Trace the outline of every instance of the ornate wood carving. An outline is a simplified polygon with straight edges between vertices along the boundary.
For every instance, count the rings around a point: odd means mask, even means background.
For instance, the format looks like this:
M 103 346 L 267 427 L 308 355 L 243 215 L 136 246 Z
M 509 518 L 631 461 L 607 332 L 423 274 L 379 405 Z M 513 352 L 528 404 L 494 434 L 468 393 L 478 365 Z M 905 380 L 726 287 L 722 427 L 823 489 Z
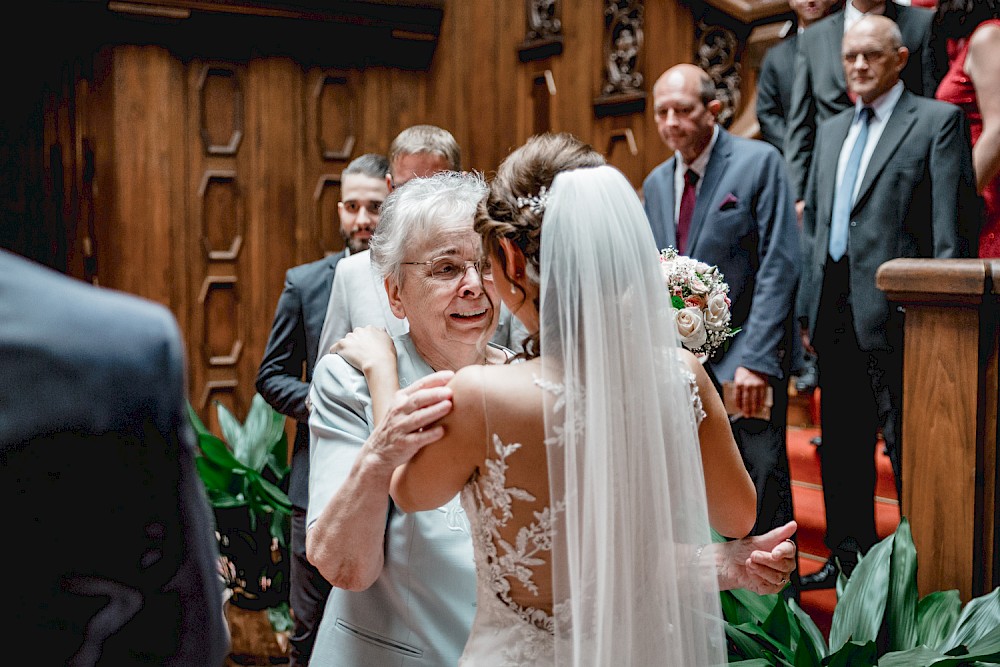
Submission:
M 605 0 L 604 68 L 601 94 L 594 102 L 595 113 L 598 117 L 639 113 L 645 110 L 646 93 L 642 90 L 643 76 L 638 70 L 644 40 L 643 27 L 644 6 L 642 0 Z
M 209 170 L 204 173 L 198 194 L 202 202 L 202 230 L 201 237 L 207 256 L 211 260 L 235 260 L 239 253 L 243 240 L 242 202 L 236 181 L 236 172 L 231 170 Z
M 314 100 L 317 121 L 316 132 L 316 140 L 323 159 L 331 161 L 345 161 L 350 159 L 356 142 L 357 130 L 357 106 L 356 97 L 352 89 L 346 72 L 330 72 L 321 77 L 314 92 Z
M 319 178 L 314 189 L 313 198 L 316 220 L 320 221 L 319 228 L 318 241 L 319 249 L 327 256 L 343 249 L 344 245 L 343 239 L 339 233 L 339 220 L 337 210 L 337 205 L 340 200 L 341 174 L 323 174 Z
M 723 108 L 718 117 L 718 121 L 725 127 L 729 127 L 740 107 L 741 99 L 740 85 L 741 81 L 740 64 L 738 60 L 739 40 L 733 31 L 721 25 L 711 25 L 702 19 L 697 22 L 696 32 L 697 42 L 695 59 L 696 64 L 708 73 L 716 84 L 719 98 L 723 103 Z
M 527 25 L 525 38 L 519 48 L 519 57 L 522 62 L 537 60 L 560 54 L 562 50 L 561 0 L 525 0 Z
M 236 292 L 238 281 L 236 275 L 222 275 L 218 276 L 207 276 L 202 283 L 198 299 L 204 313 L 202 339 L 207 366 L 220 366 L 231 367 L 236 365 L 243 345 L 238 332 L 239 312 L 239 301 Z
M 227 65 L 206 65 L 203 69 L 197 85 L 198 94 L 200 99 L 200 133 L 205 152 L 210 155 L 236 155 L 243 133 L 243 93 L 235 69 Z M 229 113 L 225 113 L 228 105 Z

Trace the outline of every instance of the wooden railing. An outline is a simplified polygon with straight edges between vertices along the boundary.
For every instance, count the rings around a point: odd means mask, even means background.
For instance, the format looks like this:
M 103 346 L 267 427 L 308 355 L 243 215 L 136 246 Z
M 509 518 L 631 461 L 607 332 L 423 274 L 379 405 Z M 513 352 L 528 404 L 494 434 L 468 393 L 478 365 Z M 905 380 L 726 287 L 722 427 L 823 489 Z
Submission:
M 998 332 L 1000 321 L 1000 260 L 895 259 L 880 266 L 876 285 L 906 310 L 905 325 L 902 454 L 902 514 L 910 520 L 918 561 L 918 585 L 921 596 L 936 590 L 958 589 L 964 602 L 990 591 L 1000 583 L 998 566 L 997 491 Z

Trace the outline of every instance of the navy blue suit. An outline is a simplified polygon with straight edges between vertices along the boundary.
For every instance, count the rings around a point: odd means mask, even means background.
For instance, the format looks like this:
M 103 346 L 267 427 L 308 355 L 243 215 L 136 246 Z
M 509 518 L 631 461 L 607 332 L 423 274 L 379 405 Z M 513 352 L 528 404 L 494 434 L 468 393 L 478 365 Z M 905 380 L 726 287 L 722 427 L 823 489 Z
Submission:
M 730 287 L 732 326 L 741 328 L 724 355 L 711 361 L 711 369 L 721 381 L 731 380 L 740 366 L 768 376 L 775 395 L 771 422 L 742 418 L 733 423 L 734 434 L 758 493 L 758 518 L 753 533 L 762 533 L 793 519 L 785 440 L 787 400 L 787 379 L 793 360 L 798 358 L 797 336 L 793 335 L 793 306 L 799 268 L 800 241 L 791 194 L 782 157 L 774 147 L 763 142 L 734 137 L 721 128 L 701 182 L 684 254 L 719 268 Z M 651 171 L 643 186 L 645 207 L 659 249 L 676 244 L 674 177 L 676 159 L 672 157 Z
M 308 665 L 315 636 L 331 586 L 308 561 L 305 552 L 305 518 L 308 507 L 309 449 L 308 411 L 306 402 L 319 348 L 319 341 L 330 297 L 336 266 L 345 255 L 343 251 L 323 259 L 289 269 L 286 274 L 285 285 L 277 305 L 271 332 L 258 373 L 256 385 L 258 391 L 273 408 L 297 421 L 288 493 L 293 506 L 292 535 L 292 559 L 290 565 L 290 605 L 295 613 L 296 623 L 292 638 L 292 665 Z
M 158 304 L 77 281 L 0 250 L 0 448 L 0 503 L 10 509 L 4 521 L 11 544 L 4 556 L 5 635 L 25 649 L 32 665 L 150 665 L 219 667 L 228 652 L 228 635 L 222 611 L 222 585 L 217 571 L 218 549 L 208 504 L 194 465 L 194 436 L 186 414 L 183 346 L 176 322 L 168 310 Z

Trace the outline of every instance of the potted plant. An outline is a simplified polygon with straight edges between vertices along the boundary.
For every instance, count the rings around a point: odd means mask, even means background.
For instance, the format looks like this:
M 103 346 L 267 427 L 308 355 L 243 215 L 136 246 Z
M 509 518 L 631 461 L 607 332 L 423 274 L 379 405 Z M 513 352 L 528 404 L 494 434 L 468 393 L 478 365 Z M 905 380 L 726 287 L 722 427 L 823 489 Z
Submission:
M 220 555 L 220 572 L 228 589 L 230 605 L 251 612 L 267 610 L 266 616 L 277 633 L 286 632 L 290 626 L 288 606 L 289 539 L 291 504 L 282 487 L 289 470 L 287 462 L 287 439 L 284 428 L 285 417 L 269 406 L 260 394 L 255 394 L 245 420 L 242 424 L 224 405 L 215 403 L 222 438 L 210 433 L 189 403 L 188 410 L 190 421 L 197 434 L 200 453 L 196 458 L 197 468 L 215 516 Z M 237 650 L 237 632 L 230 615 L 234 654 Z
M 916 577 L 917 561 L 908 523 L 904 516 L 896 531 L 873 547 L 858 564 L 849 580 L 841 576 L 837 588 L 839 600 L 835 608 L 828 643 L 810 617 L 793 601 L 787 602 L 779 595 L 760 596 L 744 590 L 722 592 L 722 606 L 729 649 L 729 663 L 752 667 L 770 665 L 794 667 L 847 666 L 869 667 L 919 666 L 955 667 L 965 665 L 1000 664 L 1000 588 L 962 606 L 957 590 L 933 592 L 918 600 Z

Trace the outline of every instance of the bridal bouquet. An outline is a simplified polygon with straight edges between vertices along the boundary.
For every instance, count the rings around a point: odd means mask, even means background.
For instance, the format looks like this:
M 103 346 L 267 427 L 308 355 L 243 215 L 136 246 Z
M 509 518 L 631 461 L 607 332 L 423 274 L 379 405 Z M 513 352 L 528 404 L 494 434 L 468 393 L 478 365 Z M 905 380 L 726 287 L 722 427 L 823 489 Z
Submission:
M 708 265 L 677 253 L 673 246 L 661 251 L 660 265 L 671 302 L 675 310 L 675 321 L 681 342 L 685 348 L 696 354 L 712 355 L 719 347 L 725 345 L 739 330 L 730 328 L 730 300 L 728 296 L 729 287 L 716 267 Z

